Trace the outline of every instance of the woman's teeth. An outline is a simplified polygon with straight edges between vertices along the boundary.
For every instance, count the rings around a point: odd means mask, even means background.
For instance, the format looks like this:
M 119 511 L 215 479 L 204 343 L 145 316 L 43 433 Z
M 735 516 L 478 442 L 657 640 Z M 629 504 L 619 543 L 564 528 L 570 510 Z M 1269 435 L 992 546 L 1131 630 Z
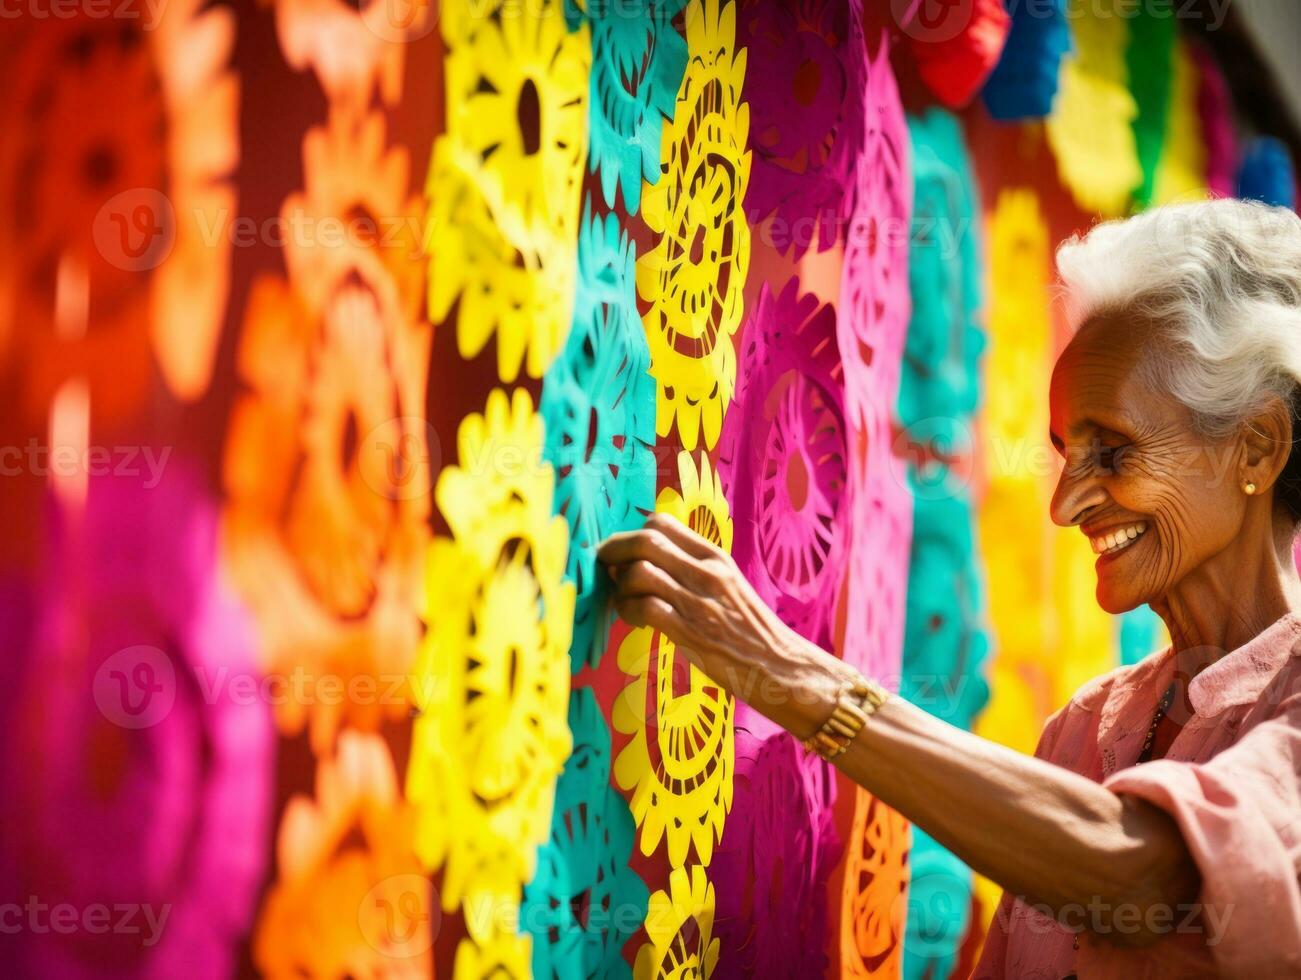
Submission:
M 1147 530 L 1147 522 L 1141 522 L 1135 525 L 1119 529 L 1100 536 L 1089 538 L 1095 554 L 1099 555 L 1116 553 L 1128 547 Z

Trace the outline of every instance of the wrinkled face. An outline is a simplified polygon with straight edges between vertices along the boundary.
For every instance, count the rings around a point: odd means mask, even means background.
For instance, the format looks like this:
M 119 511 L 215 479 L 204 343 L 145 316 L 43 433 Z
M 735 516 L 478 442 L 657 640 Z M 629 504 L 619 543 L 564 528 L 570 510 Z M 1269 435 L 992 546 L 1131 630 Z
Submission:
M 1235 445 L 1231 440 L 1209 440 L 1197 431 L 1190 412 L 1166 393 L 1155 389 L 1142 367 L 1156 342 L 1142 340 L 1149 331 L 1143 322 L 1122 314 L 1092 319 L 1080 329 L 1055 366 L 1050 393 L 1051 439 L 1065 461 L 1052 504 L 1053 521 L 1063 526 L 1078 525 L 1089 538 L 1097 555 L 1097 601 L 1108 612 L 1119 613 L 1162 598 L 1188 574 L 1228 546 L 1242 525 L 1245 498 L 1238 488 Z

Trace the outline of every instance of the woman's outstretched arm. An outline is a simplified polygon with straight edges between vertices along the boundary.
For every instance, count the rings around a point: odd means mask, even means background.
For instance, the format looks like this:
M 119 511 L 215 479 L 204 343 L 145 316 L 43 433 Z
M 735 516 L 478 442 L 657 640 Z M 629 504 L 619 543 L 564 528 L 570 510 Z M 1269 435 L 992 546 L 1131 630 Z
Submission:
M 1135 945 L 1156 940 L 1154 933 L 1107 929 L 1110 915 L 1122 908 L 1129 923 L 1149 921 L 1148 909 L 1171 908 L 1196 899 L 1200 878 L 1174 820 L 1153 805 L 1116 794 L 1078 774 L 961 731 L 896 698 L 883 705 L 836 763 L 850 778 L 921 827 L 977 871 L 1035 905 L 1088 908 L 1112 938 Z M 616 610 L 629 624 L 657 628 L 714 680 L 797 737 L 809 738 L 831 713 L 842 685 L 858 676 L 852 668 L 792 632 L 764 605 L 728 556 L 672 518 L 656 514 L 643 530 L 615 535 L 598 552 L 614 581 Z

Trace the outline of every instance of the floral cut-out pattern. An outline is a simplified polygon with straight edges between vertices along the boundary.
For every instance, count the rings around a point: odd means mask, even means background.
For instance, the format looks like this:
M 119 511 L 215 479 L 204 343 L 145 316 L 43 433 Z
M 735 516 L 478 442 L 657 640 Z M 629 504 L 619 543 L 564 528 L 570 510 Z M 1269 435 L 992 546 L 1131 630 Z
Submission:
M 743 208 L 749 177 L 749 110 L 741 95 L 747 64 L 745 52 L 736 49 L 736 7 L 716 0 L 701 0 L 686 19 L 689 64 L 678 94 L 674 121 L 663 129 L 660 180 L 645 190 L 642 217 L 657 237 L 654 246 L 638 259 L 637 288 L 645 309 L 643 319 L 651 355 L 651 371 L 658 385 L 656 434 L 667 437 L 675 428 L 683 448 L 714 447 L 735 384 L 736 362 L 732 339 L 742 320 L 744 286 L 750 260 L 750 231 Z

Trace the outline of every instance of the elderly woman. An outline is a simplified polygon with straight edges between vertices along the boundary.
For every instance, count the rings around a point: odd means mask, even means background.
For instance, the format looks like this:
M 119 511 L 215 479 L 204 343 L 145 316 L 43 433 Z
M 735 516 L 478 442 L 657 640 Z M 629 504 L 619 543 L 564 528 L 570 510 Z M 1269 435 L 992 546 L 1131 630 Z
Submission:
M 1098 228 L 1062 247 L 1057 260 L 1075 333 L 1052 372 L 1050 438 L 1064 462 L 1051 507 L 1052 520 L 1087 536 L 1096 554 L 1097 602 L 1114 614 L 1148 603 L 1162 616 L 1172 639 L 1171 647 L 1091 681 L 1049 719 L 1033 759 L 939 722 L 792 632 L 761 602 L 727 555 L 660 515 L 639 531 L 614 536 L 602 545 L 622 619 L 663 631 L 708 675 L 793 734 L 1005 889 L 976 977 L 1301 976 L 1301 583 L 1292 557 L 1301 504 L 1301 224 L 1291 212 L 1228 200 L 1158 210 Z

